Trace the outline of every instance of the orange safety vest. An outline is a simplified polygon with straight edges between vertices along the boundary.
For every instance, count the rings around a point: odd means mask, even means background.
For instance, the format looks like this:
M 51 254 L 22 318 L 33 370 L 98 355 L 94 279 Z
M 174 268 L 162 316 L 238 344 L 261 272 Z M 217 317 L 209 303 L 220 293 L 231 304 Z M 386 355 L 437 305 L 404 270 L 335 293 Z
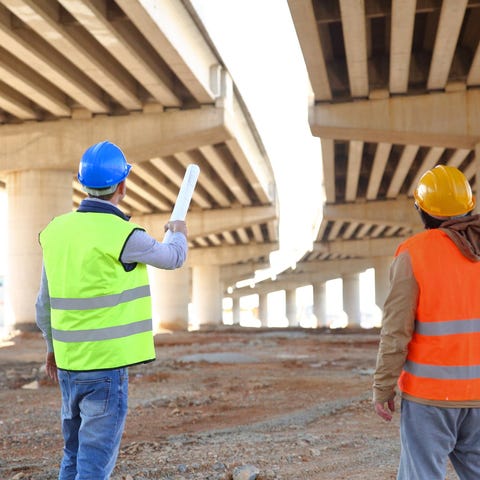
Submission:
M 408 346 L 408 355 L 398 382 L 400 390 L 414 397 L 433 400 L 454 401 L 480 400 L 480 262 L 473 262 L 466 258 L 445 232 L 439 229 L 432 229 L 413 236 L 398 247 L 396 256 L 405 251 L 410 255 L 414 275 L 419 287 L 419 293 L 414 334 Z

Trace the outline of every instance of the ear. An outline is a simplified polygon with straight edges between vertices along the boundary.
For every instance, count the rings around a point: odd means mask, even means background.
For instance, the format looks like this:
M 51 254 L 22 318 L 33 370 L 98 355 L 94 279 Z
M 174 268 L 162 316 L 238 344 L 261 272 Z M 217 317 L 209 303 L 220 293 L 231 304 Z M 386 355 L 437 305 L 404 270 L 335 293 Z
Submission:
M 121 195 L 125 195 L 126 191 L 126 181 L 124 180 L 120 182 L 117 187 L 117 192 Z

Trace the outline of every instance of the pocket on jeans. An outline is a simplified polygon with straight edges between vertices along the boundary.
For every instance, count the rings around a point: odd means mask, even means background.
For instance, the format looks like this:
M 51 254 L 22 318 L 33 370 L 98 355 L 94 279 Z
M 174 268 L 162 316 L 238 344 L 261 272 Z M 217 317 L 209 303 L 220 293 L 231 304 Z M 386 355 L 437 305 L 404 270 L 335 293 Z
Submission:
M 107 411 L 111 388 L 111 380 L 108 378 L 100 378 L 96 379 L 88 380 L 87 379 L 77 383 L 77 387 L 79 394 L 81 390 L 80 412 L 87 417 L 94 417 L 104 415 Z

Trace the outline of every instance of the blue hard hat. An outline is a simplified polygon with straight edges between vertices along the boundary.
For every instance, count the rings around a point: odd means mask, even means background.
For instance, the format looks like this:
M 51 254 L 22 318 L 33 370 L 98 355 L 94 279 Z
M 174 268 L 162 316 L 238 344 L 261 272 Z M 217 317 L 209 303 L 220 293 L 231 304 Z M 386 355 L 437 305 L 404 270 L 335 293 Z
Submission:
M 119 183 L 127 177 L 132 166 L 127 163 L 125 156 L 118 146 L 108 141 L 102 141 L 91 146 L 84 152 L 79 165 L 78 180 L 83 186 L 98 189 L 108 188 Z

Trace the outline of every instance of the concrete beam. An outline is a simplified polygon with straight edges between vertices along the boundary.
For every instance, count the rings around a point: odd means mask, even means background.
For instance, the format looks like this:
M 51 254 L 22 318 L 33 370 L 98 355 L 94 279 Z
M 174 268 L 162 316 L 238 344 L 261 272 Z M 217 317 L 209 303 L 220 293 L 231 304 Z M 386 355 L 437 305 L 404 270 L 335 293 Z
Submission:
M 18 57 L 19 61 L 27 65 L 36 71 L 41 72 L 41 75 L 51 83 L 67 94 L 77 102 L 87 108 L 92 112 L 101 113 L 107 113 L 110 109 L 102 97 L 102 92 L 99 86 L 82 73 L 79 69 L 71 69 L 71 63 L 61 56 L 45 55 L 45 48 L 40 48 L 43 43 L 39 43 L 33 31 L 29 29 L 13 28 L 10 12 L 3 6 L 0 10 L 0 43 L 5 50 Z
M 381 201 L 370 201 L 363 203 L 352 203 L 337 205 L 325 205 L 323 211 L 323 217 L 324 221 L 333 221 L 356 222 L 378 224 L 395 226 L 407 228 L 416 228 L 421 227 L 421 220 L 415 208 L 413 199 L 406 198 L 402 199 Z
M 262 203 L 273 203 L 276 195 L 273 171 L 266 154 L 249 125 L 249 121 L 246 117 L 241 107 L 236 100 L 232 98 L 233 102 L 230 109 L 226 110 L 225 121 L 226 128 L 230 134 L 226 143 L 248 180 L 250 185 L 257 195 Z
M 391 93 L 405 93 L 408 88 L 409 71 L 412 47 L 415 16 L 416 0 L 406 0 L 402 2 L 392 2 L 391 22 L 390 63 L 389 85 Z
M 316 260 L 298 263 L 294 271 L 290 269 L 277 277 L 277 279 L 293 278 L 296 275 L 320 275 L 320 280 L 323 278 L 330 279 L 340 277 L 344 274 L 350 274 L 356 272 L 362 271 L 373 266 L 375 260 L 372 258 L 352 258 L 348 259 L 322 260 Z
M 188 213 L 186 221 L 187 221 L 189 238 L 219 234 L 226 231 L 233 231 L 239 228 L 244 228 L 256 224 L 266 223 L 276 219 L 277 215 L 275 206 L 264 206 L 260 207 L 233 208 L 225 209 L 216 209 L 204 211 L 192 211 Z M 157 238 L 163 238 L 164 234 L 164 225 L 170 219 L 170 214 L 150 214 L 146 215 L 133 216 L 131 220 L 143 226 L 148 230 L 149 234 Z
M 314 244 L 312 252 L 318 254 L 333 254 L 360 257 L 364 257 L 393 256 L 399 244 L 406 238 L 395 237 L 393 238 L 383 238 L 385 239 L 374 238 L 359 240 L 344 240 L 332 241 L 327 243 L 323 242 Z
M 100 140 L 107 139 L 120 145 L 130 163 L 139 163 L 155 157 L 171 155 L 177 152 L 193 149 L 206 144 L 220 143 L 231 137 L 231 133 L 224 127 L 224 109 L 212 107 L 205 107 L 201 109 L 144 114 L 133 114 L 113 117 L 99 116 L 86 120 L 61 120 L 53 122 L 29 123 L 22 124 L 20 129 L 18 125 L 2 125 L 2 141 L 0 147 L 0 164 L 2 170 L 55 169 L 70 169 L 76 171 L 82 154 L 88 146 Z
M 418 145 L 451 148 L 473 148 L 480 140 L 480 90 L 468 90 L 444 93 L 432 93 L 428 95 L 401 97 L 334 104 L 321 104 L 311 107 L 309 120 L 312 133 L 317 137 L 341 140 L 360 140 L 364 142 Z
M 256 261 L 256 260 L 267 256 L 273 251 L 278 250 L 278 243 L 270 243 L 266 244 L 253 244 L 230 246 L 212 247 L 193 249 L 188 252 L 187 262 L 189 266 L 206 265 L 221 265 L 234 264 L 240 262 Z
M 328 77 L 325 59 L 318 32 L 317 22 L 312 2 L 306 2 L 302 0 L 288 0 L 289 9 L 292 16 L 303 54 L 316 100 L 331 100 L 332 94 Z
M 218 61 L 191 16 L 182 3 L 175 0 L 164 0 L 158 5 L 154 2 L 147 2 L 139 0 L 116 0 L 119 5 L 158 53 L 167 63 L 200 103 L 213 103 L 214 99 L 218 94 L 215 90 L 216 85 L 212 85 L 210 74 L 212 67 L 218 66 Z
M 296 270 L 290 270 L 277 276 L 275 280 L 266 280 L 256 284 L 253 288 L 249 287 L 244 287 L 234 290 L 231 295 L 235 297 L 240 297 L 256 293 L 260 294 L 269 293 L 276 291 L 302 287 L 308 285 L 312 285 L 317 282 L 322 282 L 338 278 L 344 275 L 361 272 L 373 266 L 372 259 L 350 259 L 346 260 L 318 261 L 320 262 L 315 262 L 318 269 L 306 272 L 298 271 L 302 268 L 301 264 Z
M 142 104 L 137 95 L 137 86 L 133 78 L 124 71 L 101 49 L 96 48 L 96 44 L 87 37 L 82 40 L 78 35 L 78 30 L 58 21 L 56 17 L 57 13 L 51 6 L 51 2 L 19 2 L 15 0 L 4 0 L 3 3 L 14 15 L 18 17 L 30 28 L 45 39 L 52 47 L 61 53 L 68 52 L 68 58 L 77 68 L 127 109 L 134 110 L 141 110 Z
M 344 40 L 350 89 L 352 97 L 367 97 L 369 92 L 368 72 L 367 57 L 368 59 L 367 46 L 367 40 L 364 2 L 350 2 L 346 0 L 339 0 L 341 14 L 343 35 Z
M 265 269 L 270 267 L 269 263 L 264 262 L 260 263 L 252 261 L 247 263 L 222 265 L 220 273 L 222 282 L 227 286 L 232 285 L 239 281 L 247 279 L 253 277 L 256 270 L 260 270 Z

